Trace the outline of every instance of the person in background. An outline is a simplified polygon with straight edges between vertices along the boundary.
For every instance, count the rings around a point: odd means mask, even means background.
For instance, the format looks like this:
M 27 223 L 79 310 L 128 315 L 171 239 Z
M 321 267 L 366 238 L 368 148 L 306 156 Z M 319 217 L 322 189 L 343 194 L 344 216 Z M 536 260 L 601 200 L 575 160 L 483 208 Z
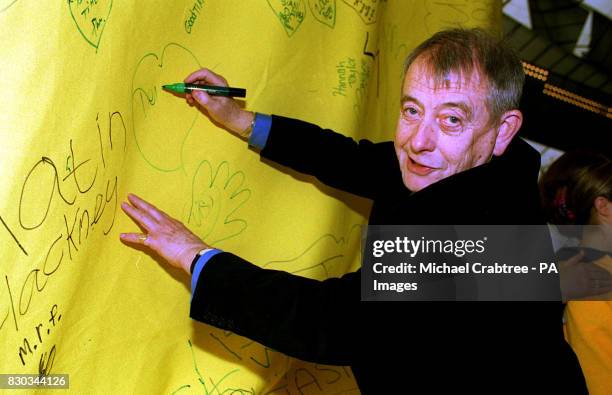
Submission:
M 612 393 L 612 292 L 610 288 L 610 278 L 612 272 L 612 161 L 606 155 L 585 151 L 573 151 L 563 155 L 551 165 L 540 181 L 543 206 L 549 222 L 557 225 L 562 234 L 569 237 L 579 239 L 579 246 L 562 248 L 557 254 L 560 260 L 566 260 L 560 266 L 564 295 L 567 302 L 565 313 L 565 335 L 577 355 L 585 377 L 590 395 L 606 395 Z

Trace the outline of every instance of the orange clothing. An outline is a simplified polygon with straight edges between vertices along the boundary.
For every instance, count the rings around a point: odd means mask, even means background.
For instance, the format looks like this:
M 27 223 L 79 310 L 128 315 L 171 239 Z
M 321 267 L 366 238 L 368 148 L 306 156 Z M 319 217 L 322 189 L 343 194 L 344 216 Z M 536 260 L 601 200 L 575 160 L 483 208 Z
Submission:
M 566 318 L 565 332 L 566 338 L 576 354 L 584 374 L 590 395 L 608 395 L 612 393 L 612 291 L 601 297 L 602 301 L 571 301 L 567 303 L 565 314 Z M 612 273 L 612 256 L 605 255 L 591 262 L 606 269 Z

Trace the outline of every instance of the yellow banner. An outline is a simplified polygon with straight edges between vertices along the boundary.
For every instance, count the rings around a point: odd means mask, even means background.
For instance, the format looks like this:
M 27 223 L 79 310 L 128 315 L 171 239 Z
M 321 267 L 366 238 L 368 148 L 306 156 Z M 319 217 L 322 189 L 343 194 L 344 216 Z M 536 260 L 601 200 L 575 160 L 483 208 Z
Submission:
M 0 373 L 68 373 L 72 393 L 336 394 L 358 392 L 350 369 L 298 361 L 245 338 L 189 320 L 190 278 L 147 255 L 124 246 L 119 240 L 119 232 L 138 231 L 118 207 L 128 192 L 135 192 L 180 220 L 213 246 L 233 252 L 261 266 L 315 278 L 338 276 L 358 267 L 359 225 L 365 223 L 370 203 L 324 186 L 310 178 L 263 161 L 241 141 L 213 124 L 204 114 L 181 98 L 161 90 L 161 85 L 178 82 L 201 66 L 210 68 L 226 77 L 231 86 L 247 88 L 247 109 L 301 118 L 352 136 L 378 141 L 392 139 L 398 114 L 402 63 L 409 50 L 436 31 L 449 26 L 482 26 L 491 30 L 500 27 L 501 6 L 494 1 L 275 0 L 216 0 L 146 1 L 81 0 L 54 1 L 0 0 L 0 298 Z

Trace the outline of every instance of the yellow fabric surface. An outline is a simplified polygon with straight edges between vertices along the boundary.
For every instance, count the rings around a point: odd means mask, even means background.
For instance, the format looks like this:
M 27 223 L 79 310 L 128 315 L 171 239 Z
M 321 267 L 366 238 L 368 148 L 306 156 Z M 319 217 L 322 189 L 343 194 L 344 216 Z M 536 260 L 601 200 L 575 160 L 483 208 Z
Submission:
M 247 88 L 246 108 L 305 119 L 348 135 L 378 141 L 392 139 L 399 110 L 400 82 L 404 57 L 417 44 L 442 27 L 477 26 L 499 30 L 501 13 L 499 1 L 269 0 L 221 0 L 143 1 L 84 0 L 50 1 L 0 0 L 0 258 L 0 373 L 69 373 L 70 391 L 75 393 L 336 394 L 357 392 L 350 369 L 297 361 L 246 339 L 188 319 L 190 278 L 144 253 L 123 246 L 118 233 L 138 230 L 118 207 L 128 192 L 135 192 L 182 221 L 213 246 L 236 253 L 259 265 L 317 278 L 337 276 L 358 267 L 359 226 L 364 223 L 369 203 L 318 184 L 315 180 L 262 161 L 241 140 L 223 131 L 182 99 L 161 90 L 161 85 L 179 81 L 203 65 L 224 75 L 232 86 Z
M 609 395 L 612 387 L 612 291 L 607 294 L 601 296 L 602 301 L 569 301 L 566 307 L 566 325 L 565 330 L 566 338 L 577 355 L 587 383 L 589 394 L 594 395 Z M 612 272 L 612 256 L 606 255 L 593 263 Z

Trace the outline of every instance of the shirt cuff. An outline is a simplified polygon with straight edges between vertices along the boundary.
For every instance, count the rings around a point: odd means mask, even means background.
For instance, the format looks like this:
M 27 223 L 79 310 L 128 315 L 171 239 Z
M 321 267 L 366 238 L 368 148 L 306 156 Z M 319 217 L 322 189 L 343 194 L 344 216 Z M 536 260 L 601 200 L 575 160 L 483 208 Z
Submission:
M 193 299 L 193 295 L 195 291 L 196 285 L 197 287 L 199 277 L 202 270 L 206 263 L 214 256 L 222 252 L 221 250 L 215 249 L 211 249 L 206 252 L 200 256 L 196 263 L 195 263 L 191 281 L 191 295 L 192 293 L 191 299 Z
M 262 150 L 266 145 L 270 130 L 271 129 L 272 117 L 269 115 L 258 113 L 256 113 L 255 117 L 255 121 L 251 135 L 249 139 L 249 146 Z

